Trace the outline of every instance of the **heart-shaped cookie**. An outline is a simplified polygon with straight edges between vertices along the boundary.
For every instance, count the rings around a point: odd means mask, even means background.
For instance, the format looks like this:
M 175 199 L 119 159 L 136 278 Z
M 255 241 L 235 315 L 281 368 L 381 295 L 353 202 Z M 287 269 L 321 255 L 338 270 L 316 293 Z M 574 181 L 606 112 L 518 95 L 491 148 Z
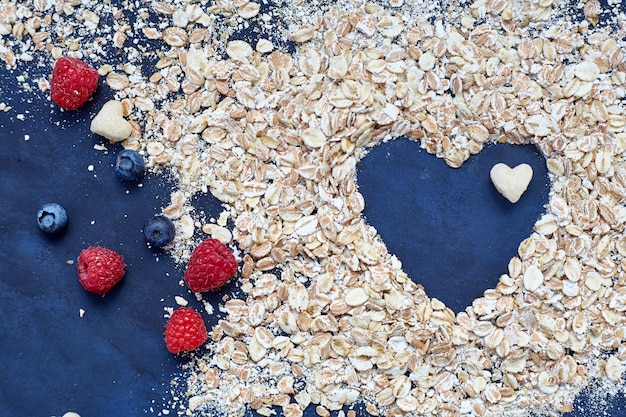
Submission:
M 503 163 L 498 163 L 491 169 L 490 174 L 491 179 L 497 191 L 512 203 L 516 203 L 528 187 L 533 175 L 533 171 L 531 166 L 527 164 L 521 164 L 513 168 Z
M 111 100 L 104 104 L 99 112 L 91 122 L 90 129 L 93 133 L 103 136 L 113 142 L 119 142 L 128 138 L 132 132 L 132 125 L 123 117 L 123 106 L 121 102 L 115 100 Z

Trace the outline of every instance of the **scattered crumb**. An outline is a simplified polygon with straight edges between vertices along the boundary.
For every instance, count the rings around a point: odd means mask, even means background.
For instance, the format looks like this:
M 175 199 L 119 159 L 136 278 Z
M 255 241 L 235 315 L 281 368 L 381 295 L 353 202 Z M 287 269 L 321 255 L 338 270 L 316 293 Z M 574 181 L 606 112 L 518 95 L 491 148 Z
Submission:
M 188 301 L 184 298 L 180 296 L 175 296 L 175 300 L 178 305 L 183 307 L 188 305 Z

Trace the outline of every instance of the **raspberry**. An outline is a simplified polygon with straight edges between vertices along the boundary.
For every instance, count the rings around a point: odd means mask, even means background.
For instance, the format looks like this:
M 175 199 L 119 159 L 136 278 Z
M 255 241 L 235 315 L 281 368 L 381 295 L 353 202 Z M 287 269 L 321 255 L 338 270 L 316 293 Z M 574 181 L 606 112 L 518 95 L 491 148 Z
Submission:
M 225 244 L 218 240 L 210 238 L 200 243 L 194 250 L 188 263 L 184 276 L 185 281 L 190 289 L 194 292 L 203 292 L 223 286 L 236 272 L 238 265 L 232 252 Z
M 176 310 L 171 316 L 166 325 L 164 337 L 167 349 L 172 353 L 177 354 L 184 351 L 191 351 L 199 347 L 207 340 L 208 336 L 207 330 L 204 322 L 200 314 L 191 308 L 182 307 Z
M 123 278 L 125 271 L 125 264 L 121 255 L 114 251 L 103 247 L 92 247 L 82 250 L 78 259 L 77 269 L 79 280 L 82 285 L 87 291 L 97 294 L 103 294 L 107 292 L 117 284 Z
M 51 99 L 61 107 L 67 110 L 74 110 L 80 107 L 87 102 L 98 86 L 99 75 L 96 70 L 84 62 L 78 59 L 69 57 L 61 57 L 56 62 L 51 76 L 50 87 Z

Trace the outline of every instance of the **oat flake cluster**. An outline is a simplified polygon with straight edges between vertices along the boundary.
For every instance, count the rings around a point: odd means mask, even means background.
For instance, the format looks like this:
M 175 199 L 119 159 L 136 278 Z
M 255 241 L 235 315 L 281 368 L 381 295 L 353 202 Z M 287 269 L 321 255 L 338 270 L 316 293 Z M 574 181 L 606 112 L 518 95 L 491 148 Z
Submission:
M 484 0 L 438 4 L 423 0 L 308 2 L 288 0 L 270 5 L 240 0 L 102 3 L 95 1 L 35 0 L 26 4 L 0 3 L 0 57 L 11 70 L 39 58 L 48 67 L 62 54 L 89 58 L 114 91 L 134 129 L 124 146 L 144 152 L 152 170 L 171 173 L 177 186 L 164 213 L 179 225 L 172 257 L 184 263 L 199 238 L 210 235 L 242 249 L 241 299 L 228 299 L 220 308 L 226 315 L 211 332 L 208 355 L 194 358 L 186 369 L 183 393 L 172 411 L 187 415 L 240 415 L 248 407 L 267 417 L 277 405 L 287 417 L 299 417 L 310 404 L 321 417 L 346 405 L 361 404 L 370 415 L 519 416 L 530 410 L 556 414 L 572 409 L 573 396 L 593 379 L 622 382 L 626 353 L 626 239 L 623 235 L 626 218 L 626 115 L 625 15 L 612 0 L 604 11 L 598 1 Z M 414 283 L 362 215 L 365 202 L 356 182 L 355 165 L 373 145 L 405 135 L 420 142 L 423 148 L 456 168 L 490 142 L 534 143 L 546 156 L 551 182 L 549 205 L 495 287 L 457 315 Z M 209 192 L 226 204 L 224 213 L 214 223 L 195 214 L 189 202 L 193 194 Z M 237 35 L 247 27 L 260 29 L 260 38 L 245 42 Z M 111 49 L 124 59 L 111 65 Z M 45 92 L 48 82 L 42 77 L 37 86 Z

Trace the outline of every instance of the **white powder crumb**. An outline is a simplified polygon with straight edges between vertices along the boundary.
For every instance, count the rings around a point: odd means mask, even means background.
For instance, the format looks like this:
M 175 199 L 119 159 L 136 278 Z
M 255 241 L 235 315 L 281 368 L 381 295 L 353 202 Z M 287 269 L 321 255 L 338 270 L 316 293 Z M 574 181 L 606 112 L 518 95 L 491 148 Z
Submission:
M 212 305 L 207 301 L 205 299 L 204 304 L 204 308 L 206 312 L 210 315 L 213 315 L 214 311 L 214 309 Z
M 175 300 L 178 305 L 181 306 L 186 306 L 188 305 L 188 301 L 184 298 L 180 296 L 175 296 Z

